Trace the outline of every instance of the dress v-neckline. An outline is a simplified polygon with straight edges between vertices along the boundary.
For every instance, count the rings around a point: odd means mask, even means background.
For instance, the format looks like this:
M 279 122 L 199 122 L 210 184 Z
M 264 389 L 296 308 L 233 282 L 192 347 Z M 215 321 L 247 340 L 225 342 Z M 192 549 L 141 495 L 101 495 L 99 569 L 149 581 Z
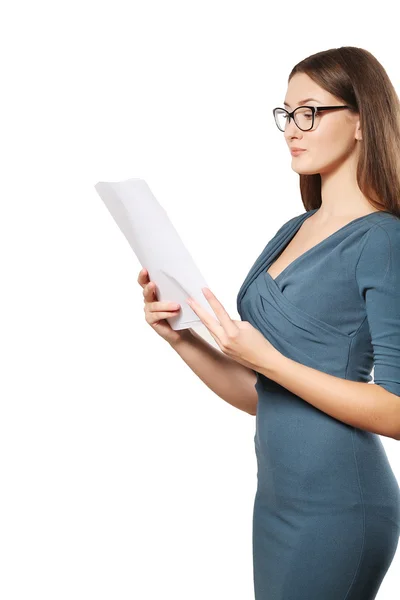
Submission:
M 295 236 L 305 221 L 315 213 L 319 208 L 307 211 L 305 217 L 301 219 L 294 229 L 285 240 L 284 246 L 279 248 L 279 253 L 277 257 L 273 256 L 273 262 L 269 262 L 266 270 L 264 267 L 264 274 L 274 283 L 294 265 L 301 259 L 302 259 L 316 249 L 320 247 L 329 240 L 331 240 L 333 237 L 352 225 L 377 213 L 382 214 L 380 213 L 392 214 L 388 211 L 374 211 L 356 218 L 347 223 L 301 254 L 287 265 L 287 266 L 274 277 L 271 276 L 268 270 L 277 259 L 283 252 Z

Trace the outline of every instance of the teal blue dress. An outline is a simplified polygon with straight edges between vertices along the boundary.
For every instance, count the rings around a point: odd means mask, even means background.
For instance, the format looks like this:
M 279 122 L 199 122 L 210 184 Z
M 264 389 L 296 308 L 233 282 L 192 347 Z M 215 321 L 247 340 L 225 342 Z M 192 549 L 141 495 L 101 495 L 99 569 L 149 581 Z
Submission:
M 379 435 L 347 424 L 334 418 L 257 371 L 258 401 L 254 442 L 257 461 L 257 486 L 253 516 L 253 555 L 255 600 L 373 600 L 396 553 L 400 531 L 400 490 Z M 367 383 L 372 380 L 371 371 L 374 366 L 374 382 L 400 398 L 400 219 L 386 211 L 375 212 L 355 219 L 298 257 L 275 278 L 266 272 L 294 236 L 304 221 L 319 209 L 313 209 L 288 220 L 267 244 L 249 271 L 237 294 L 237 308 L 241 319 L 249 322 L 262 333 L 279 352 L 297 362 L 342 379 Z

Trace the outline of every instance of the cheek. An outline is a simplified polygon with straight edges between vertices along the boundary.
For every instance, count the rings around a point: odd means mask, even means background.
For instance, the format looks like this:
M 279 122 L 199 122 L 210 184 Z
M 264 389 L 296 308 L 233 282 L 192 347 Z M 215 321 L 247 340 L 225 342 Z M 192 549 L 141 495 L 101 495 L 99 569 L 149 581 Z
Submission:
M 329 122 L 321 122 L 318 128 L 313 132 L 314 136 L 309 141 L 309 159 L 313 160 L 317 164 L 331 163 L 347 155 L 353 150 L 354 146 L 353 132 L 347 127 L 343 126 L 343 123 L 336 122 L 333 120 Z

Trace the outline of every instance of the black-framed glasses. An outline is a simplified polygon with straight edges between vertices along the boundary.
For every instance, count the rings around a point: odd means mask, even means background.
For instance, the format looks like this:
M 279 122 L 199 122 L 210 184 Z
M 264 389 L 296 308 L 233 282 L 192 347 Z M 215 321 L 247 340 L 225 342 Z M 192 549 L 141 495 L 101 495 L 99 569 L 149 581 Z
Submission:
M 351 108 L 347 105 L 325 106 L 304 106 L 306 105 L 298 107 L 291 112 L 290 112 L 283 108 L 278 107 L 273 109 L 273 113 L 277 127 L 280 131 L 284 132 L 287 123 L 288 123 L 292 117 L 297 127 L 303 131 L 307 131 L 312 129 L 314 125 L 314 119 L 317 112 L 328 110 L 332 110 L 344 108 Z

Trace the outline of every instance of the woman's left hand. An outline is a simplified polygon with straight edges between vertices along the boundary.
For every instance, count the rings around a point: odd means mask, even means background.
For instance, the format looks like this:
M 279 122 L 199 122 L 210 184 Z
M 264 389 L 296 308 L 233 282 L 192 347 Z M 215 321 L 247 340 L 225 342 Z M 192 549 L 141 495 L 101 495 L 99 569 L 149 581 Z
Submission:
M 187 302 L 206 327 L 212 336 L 216 341 L 222 352 L 243 365 L 256 371 L 266 366 L 279 355 L 279 351 L 255 328 L 248 321 L 240 321 L 232 320 L 222 305 L 208 288 L 202 288 L 203 293 L 219 320 L 219 321 L 214 318 L 201 306 L 193 298 L 188 298 Z

